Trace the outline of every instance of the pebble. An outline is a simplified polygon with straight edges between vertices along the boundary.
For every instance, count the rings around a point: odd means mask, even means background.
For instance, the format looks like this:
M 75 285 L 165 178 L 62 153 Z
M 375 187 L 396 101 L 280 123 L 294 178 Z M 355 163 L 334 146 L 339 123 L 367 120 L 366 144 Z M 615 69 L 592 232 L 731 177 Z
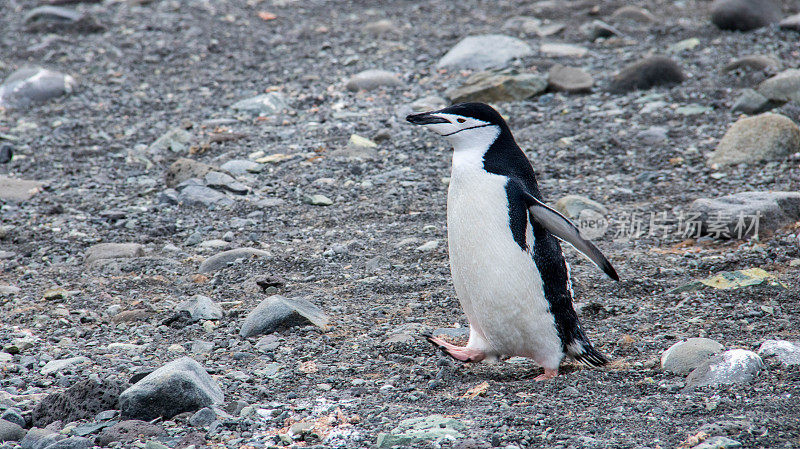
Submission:
M 208 407 L 204 407 L 193 414 L 189 419 L 189 424 L 195 427 L 205 427 L 209 425 L 217 419 L 216 413 L 212 409 Z
M 568 218 L 573 220 L 578 218 L 583 210 L 592 210 L 604 216 L 608 214 L 608 210 L 601 203 L 580 195 L 566 195 L 558 200 L 553 207 L 558 211 Z
M 563 91 L 569 93 L 582 93 L 589 92 L 594 84 L 594 80 L 590 75 L 579 68 L 560 65 L 556 64 L 548 71 L 548 82 L 551 89 L 557 91 Z
M 503 28 L 509 31 L 525 35 L 535 35 L 541 37 L 547 37 L 561 32 L 565 27 L 565 25 L 560 23 L 549 23 L 543 24 L 542 21 L 535 17 L 527 16 L 516 16 L 509 19 L 504 23 Z
M 233 104 L 231 108 L 235 110 L 261 116 L 272 115 L 285 110 L 288 106 L 282 94 L 275 92 L 271 92 L 239 101 Z
M 0 297 L 7 296 L 11 296 L 19 294 L 21 292 L 21 288 L 17 287 L 18 286 L 6 285 L 0 285 Z
M 644 143 L 648 145 L 655 145 L 660 144 L 668 140 L 668 132 L 667 128 L 659 126 L 652 126 L 647 129 L 643 131 L 638 134 L 639 139 Z
M 695 369 L 688 375 L 686 380 L 689 387 L 712 386 L 749 383 L 754 379 L 763 367 L 763 362 L 756 352 L 740 349 L 732 349 L 724 352 L 709 359 Z
M 611 92 L 618 93 L 622 93 L 637 90 L 645 90 L 653 87 L 677 84 L 683 82 L 686 78 L 681 68 L 675 61 L 663 56 L 653 56 L 627 66 L 615 75 L 610 85 Z
M 602 38 L 609 38 L 615 36 L 623 36 L 622 32 L 614 27 L 600 20 L 594 20 L 591 22 L 586 22 L 580 26 L 580 31 L 592 42 Z
M 230 264 L 240 259 L 247 259 L 257 257 L 268 257 L 269 253 L 260 249 L 245 247 L 224 251 L 209 258 L 202 262 L 198 270 L 201 273 L 209 273 L 226 267 Z
M 201 407 L 224 403 L 224 394 L 217 383 L 200 364 L 188 357 L 183 357 L 167 364 L 154 371 L 121 393 L 119 401 L 122 416 L 126 418 L 146 420 L 151 420 L 161 416 L 168 419 L 180 413 L 196 411 Z
M 188 152 L 189 147 L 192 137 L 192 135 L 182 127 L 176 127 L 169 130 L 153 142 L 147 149 L 148 153 L 152 155 L 159 155 L 168 152 L 179 154 Z
M 0 164 L 5 164 L 11 162 L 13 158 L 14 146 L 8 143 L 2 143 L 0 146 Z
M 43 375 L 48 375 L 64 371 L 71 371 L 82 365 L 90 364 L 91 360 L 89 358 L 80 356 L 57 360 L 52 360 L 46 363 L 44 367 L 39 371 Z
M 781 160 L 800 150 L 800 129 L 792 120 L 785 116 L 771 113 L 766 113 L 757 116 L 742 118 L 733 124 L 720 141 L 715 151 L 708 160 L 708 165 L 728 165 L 744 163 L 753 163 L 762 161 Z
M 35 195 L 40 192 L 45 183 L 37 181 L 17 179 L 4 176 L 0 176 L 0 200 L 11 202 L 23 202 L 29 200 Z M 0 100 L 0 106 L 3 104 Z
M 758 350 L 758 354 L 763 357 L 774 357 L 783 364 L 789 366 L 796 365 L 800 365 L 800 344 L 782 340 L 765 340 L 760 346 Z
M 425 243 L 417 247 L 416 250 L 422 252 L 429 252 L 433 251 L 438 248 L 439 244 L 439 240 L 433 240 Z
M 189 185 L 180 190 L 178 200 L 181 204 L 192 207 L 205 207 L 210 208 L 218 206 L 223 207 L 231 207 L 235 202 L 223 193 L 208 187 L 200 185 Z
M 432 415 L 425 417 L 411 418 L 400 421 L 399 425 L 389 433 L 382 433 L 378 435 L 377 448 L 389 448 L 395 446 L 408 446 L 419 447 L 427 441 L 431 441 L 438 442 L 445 439 L 460 439 L 466 437 L 460 432 L 466 429 L 466 425 L 459 421 L 453 418 L 447 418 L 441 415 Z
M 307 204 L 319 206 L 329 206 L 334 204 L 333 200 L 324 195 L 320 194 L 313 194 L 309 195 L 303 195 L 303 202 Z
M 244 159 L 239 160 L 231 160 L 226 162 L 220 166 L 220 169 L 235 175 L 241 175 L 249 173 L 260 173 L 263 169 L 263 165 L 256 162 Z
M 548 81 L 543 77 L 535 74 L 498 73 L 486 71 L 474 74 L 460 86 L 445 93 L 454 103 L 467 102 L 485 102 L 490 103 L 522 100 L 536 95 L 546 90 Z
M 363 71 L 353 76 L 345 82 L 345 87 L 350 91 L 371 91 L 381 88 L 402 86 L 404 83 L 393 73 L 383 70 L 372 69 Z
M 465 37 L 442 57 L 437 64 L 437 68 L 456 69 L 466 69 L 481 70 L 506 66 L 511 60 L 531 55 L 533 51 L 529 45 L 520 39 L 500 34 L 490 34 Z
M 70 75 L 38 67 L 31 67 L 17 70 L 7 77 L 5 81 L 0 85 L 0 107 L 25 109 L 33 105 L 61 96 L 69 94 L 78 87 L 78 82 Z
M 242 324 L 239 334 L 242 338 L 246 338 L 274 332 L 279 329 L 299 325 L 312 324 L 321 328 L 327 328 L 329 320 L 328 316 L 314 304 L 302 298 L 287 298 L 280 295 L 274 295 L 265 299 L 254 309 L 249 313 Z
M 545 54 L 551 57 L 582 57 L 588 55 L 588 49 L 584 47 L 572 44 L 558 43 L 542 43 L 539 49 L 541 53 Z
M 59 433 L 52 430 L 32 427 L 19 442 L 22 449 L 44 449 L 60 440 L 66 438 Z
M 792 102 L 800 105 L 800 69 L 789 69 L 779 73 L 772 77 L 765 80 L 758 85 L 757 91 L 767 99 L 778 102 Z
M 716 0 L 710 5 L 711 18 L 711 22 L 719 28 L 723 30 L 742 31 L 748 31 L 763 27 L 779 21 L 780 17 L 780 10 L 772 0 Z
M 237 181 L 231 175 L 216 171 L 212 171 L 205 174 L 204 181 L 207 186 L 219 190 L 226 190 L 236 194 L 246 194 L 250 191 L 249 187 Z
M 676 343 L 671 346 L 661 355 L 661 368 L 666 371 L 676 374 L 686 375 L 715 355 L 721 353 L 724 348 L 721 344 L 713 340 L 706 338 L 690 338 L 690 339 Z
M 224 317 L 224 313 L 221 307 L 209 297 L 202 295 L 196 295 L 191 298 L 178 304 L 175 309 L 177 312 L 184 311 L 188 312 L 193 322 L 196 322 L 202 320 L 218 320 Z
M 747 114 L 758 114 L 770 110 L 778 105 L 755 90 L 747 88 L 743 90 L 735 102 L 732 107 L 732 111 L 737 112 L 741 112 Z
M 707 439 L 701 443 L 697 445 L 692 447 L 692 449 L 731 449 L 743 447 L 741 443 L 735 440 L 722 436 L 715 436 Z
M 93 246 L 86 250 L 85 255 L 85 264 L 91 264 L 99 260 L 123 258 L 134 258 L 144 256 L 144 248 L 141 244 L 135 243 L 101 243 Z
M 381 35 L 386 34 L 393 33 L 399 30 L 393 21 L 386 19 L 382 19 L 377 21 L 369 22 L 363 26 L 363 30 L 368 33 L 375 35 Z
M 103 429 L 96 438 L 96 443 L 101 446 L 108 446 L 113 443 L 129 443 L 144 437 L 155 437 L 167 435 L 165 429 L 159 424 L 152 424 L 144 421 L 136 420 L 127 420 L 113 424 Z
M 410 106 L 413 112 L 424 112 L 436 110 L 441 109 L 447 106 L 448 102 L 443 98 L 436 96 L 428 96 L 419 99 L 410 104 Z
M 756 214 L 760 214 L 758 221 L 758 233 L 773 231 L 781 227 L 794 222 L 800 219 L 800 192 L 789 192 L 771 191 L 769 192 L 742 192 L 712 199 L 702 198 L 695 200 L 690 206 L 689 210 L 697 216 L 698 221 L 704 224 L 703 228 L 708 231 L 709 223 L 713 222 L 713 228 L 720 230 L 725 230 L 729 238 L 739 238 L 739 227 L 743 231 L 742 236 L 752 235 L 755 229 L 749 229 Z M 717 238 L 726 238 L 721 233 Z
M 735 59 L 726 65 L 723 70 L 728 72 L 736 70 L 749 71 L 754 71 L 777 70 L 783 66 L 778 59 L 769 56 L 761 55 L 747 55 Z
M 795 14 L 785 18 L 779 22 L 779 26 L 781 29 L 795 31 L 800 33 L 800 14 Z

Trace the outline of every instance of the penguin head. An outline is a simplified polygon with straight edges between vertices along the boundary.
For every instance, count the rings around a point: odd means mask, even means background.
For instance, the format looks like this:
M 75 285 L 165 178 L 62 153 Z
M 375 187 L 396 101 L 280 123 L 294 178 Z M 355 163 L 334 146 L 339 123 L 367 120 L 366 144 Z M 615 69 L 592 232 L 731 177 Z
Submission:
M 435 111 L 413 114 L 406 117 L 407 121 L 413 124 L 423 126 L 447 138 L 457 151 L 463 142 L 481 140 L 491 137 L 490 144 L 503 129 L 508 129 L 504 119 L 489 105 L 482 103 L 460 103 Z

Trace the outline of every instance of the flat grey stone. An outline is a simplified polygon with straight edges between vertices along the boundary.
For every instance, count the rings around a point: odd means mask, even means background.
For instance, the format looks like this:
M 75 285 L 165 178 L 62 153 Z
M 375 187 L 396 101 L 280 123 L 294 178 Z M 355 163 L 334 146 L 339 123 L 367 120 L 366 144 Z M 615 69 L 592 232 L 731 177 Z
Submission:
M 712 199 L 701 198 L 694 201 L 689 209 L 698 222 L 702 223 L 702 229 L 704 234 L 718 233 L 717 238 L 744 238 L 754 234 L 756 229 L 746 230 L 753 225 L 754 217 L 759 216 L 757 223 L 759 232 L 769 232 L 800 219 L 800 192 L 743 192 Z M 740 230 L 745 231 L 740 234 Z
M 98 22 L 94 17 L 85 12 L 79 12 L 68 8 L 52 5 L 45 5 L 30 10 L 25 16 L 23 20 L 27 27 L 27 31 L 45 31 L 58 32 L 62 31 L 97 32 L 105 30 L 105 27 Z
M 544 91 L 547 87 L 547 81 L 543 76 L 535 74 L 520 74 L 508 72 L 499 73 L 486 71 L 477 73 L 468 78 L 461 87 L 450 90 L 446 94 L 454 103 L 465 102 L 483 102 L 490 103 L 522 100 L 536 95 Z
M 489 68 L 503 67 L 515 58 L 519 58 L 533 54 L 530 46 L 522 40 L 504 35 L 494 34 L 465 37 L 442 57 L 437 64 L 437 68 L 483 70 Z
M 690 339 L 676 343 L 671 346 L 661 355 L 661 367 L 666 371 L 676 374 L 687 374 L 715 355 L 721 353 L 724 348 L 721 344 L 713 340 L 706 338 L 690 338 Z
M 25 109 L 35 104 L 44 102 L 53 98 L 68 94 L 78 87 L 78 83 L 72 76 L 58 72 L 38 67 L 19 69 L 11 74 L 0 86 L 0 107 Z
M 243 259 L 255 257 L 268 257 L 269 253 L 265 251 L 254 248 L 246 248 L 248 247 L 229 250 L 216 254 L 202 262 L 199 268 L 199 273 L 207 273 L 215 271 L 225 267 L 230 263 L 235 261 L 238 259 Z
M 772 77 L 761 82 L 757 88 L 759 93 L 770 100 L 780 102 L 792 102 L 800 104 L 800 69 L 789 69 L 781 72 Z
M 125 420 L 127 421 L 118 422 L 103 429 L 96 437 L 96 443 L 101 446 L 107 446 L 113 443 L 129 443 L 142 438 L 163 436 L 167 434 L 165 430 L 161 425 L 138 420 Z
M 217 419 L 216 413 L 212 409 L 208 407 L 204 407 L 196 412 L 191 416 L 188 423 L 194 427 L 205 427 L 209 425 Z
M 242 100 L 232 105 L 231 108 L 239 111 L 259 115 L 270 115 L 278 113 L 287 108 L 287 104 L 284 98 L 280 93 L 275 92 L 271 92 L 251 98 Z
M 800 128 L 789 118 L 778 114 L 767 113 L 751 117 L 741 118 L 731 126 L 720 141 L 715 151 L 708 160 L 709 164 L 725 165 L 766 161 L 781 160 L 800 150 Z
M 580 195 L 566 195 L 558 200 L 554 205 L 555 209 L 563 214 L 568 218 L 573 220 L 578 218 L 581 212 L 588 209 L 595 211 L 603 215 L 607 215 L 608 211 L 601 203 Z
M 777 59 L 766 55 L 747 55 L 735 59 L 724 67 L 724 71 L 742 70 L 743 71 L 763 71 L 769 69 L 780 69 L 782 66 L 781 62 Z
M 687 377 L 687 386 L 692 387 L 729 385 L 736 384 L 745 384 L 751 382 L 763 367 L 763 362 L 756 352 L 740 349 L 734 349 L 712 357 L 692 371 Z
M 4 176 L 0 176 L 0 201 L 19 202 L 27 201 L 42 190 L 44 183 L 37 181 L 17 179 Z
M 73 436 L 58 441 L 52 444 L 45 446 L 44 449 L 86 449 L 94 445 L 93 444 L 91 439 L 78 436 Z
M 394 73 L 383 70 L 370 69 L 361 72 L 351 77 L 346 83 L 346 88 L 351 91 L 357 91 L 364 90 L 369 91 L 381 88 L 402 86 L 404 84 Z
M 54 360 L 48 361 L 40 371 L 41 375 L 47 375 L 66 370 L 72 370 L 79 366 L 91 363 L 89 358 L 82 356 L 78 356 L 65 359 Z
M 732 111 L 737 112 L 742 112 L 746 114 L 758 114 L 769 110 L 780 105 L 772 101 L 753 89 L 748 89 L 743 90 L 735 102 L 732 107 Z
M 184 310 L 190 314 L 192 321 L 209 320 L 219 320 L 225 315 L 221 307 L 209 297 L 201 295 L 196 295 L 191 298 L 178 304 L 175 310 L 179 312 Z
M 298 298 L 290 299 L 277 294 L 267 298 L 248 314 L 243 323 L 239 335 L 244 338 L 271 333 L 281 328 L 305 324 L 311 324 L 325 329 L 329 321 L 328 316 L 319 308 L 305 299 Z
M 220 169 L 231 173 L 235 175 L 240 175 L 248 173 L 260 173 L 263 169 L 263 165 L 249 160 L 230 160 L 221 165 Z
M 552 57 L 582 57 L 588 54 L 588 49 L 584 47 L 572 44 L 562 43 L 542 43 L 539 48 L 540 52 Z
M 303 202 L 307 204 L 319 206 L 329 206 L 334 204 L 333 200 L 324 195 L 320 194 L 312 194 L 308 195 L 303 195 Z
M 763 357 L 774 357 L 783 364 L 788 366 L 795 365 L 800 365 L 800 344 L 782 340 L 765 340 L 758 349 L 758 354 Z
M 565 66 L 556 63 L 548 72 L 548 82 L 551 89 L 558 91 L 562 91 L 570 93 L 584 93 L 590 91 L 594 84 L 594 80 L 589 74 L 578 68 Z
M 594 21 L 585 23 L 580 26 L 580 31 L 592 42 L 602 38 L 609 38 L 615 36 L 622 36 L 623 34 L 620 30 L 600 20 L 592 20 Z
M 168 419 L 180 413 L 195 411 L 207 406 L 224 403 L 224 395 L 218 384 L 205 370 L 200 364 L 188 357 L 183 357 L 159 368 L 145 377 L 120 394 L 119 403 L 123 418 L 139 419 L 147 421 L 160 417 Z
M 733 449 L 742 447 L 741 443 L 735 440 L 722 436 L 714 436 L 707 439 L 703 442 L 697 445 L 692 447 L 692 449 Z
M 616 22 L 632 22 L 642 24 L 649 24 L 655 22 L 656 18 L 647 10 L 638 6 L 628 5 L 619 8 L 612 13 L 611 19 Z
M 205 174 L 204 181 L 207 187 L 218 189 L 226 190 L 236 194 L 245 194 L 251 191 L 249 187 L 237 181 L 231 176 L 225 173 L 216 171 L 212 171 Z
M 168 151 L 174 153 L 187 153 L 192 136 L 189 132 L 182 128 L 177 127 L 171 129 L 161 136 L 148 147 L 148 152 L 151 154 L 160 154 Z
M 178 196 L 179 203 L 189 206 L 198 206 L 205 207 L 218 206 L 227 207 L 233 205 L 234 201 L 219 191 L 205 186 L 197 185 L 191 185 L 182 189 Z
M 395 446 L 421 447 L 427 441 L 432 441 L 436 442 L 446 439 L 460 439 L 466 436 L 460 432 L 466 430 L 466 425 L 458 420 L 440 415 L 431 415 L 426 417 L 410 418 L 401 421 L 398 426 L 389 433 L 382 433 L 378 435 L 377 448 L 389 448 Z
M 137 243 L 101 243 L 93 246 L 86 250 L 85 255 L 85 262 L 89 264 L 102 259 L 133 258 L 144 256 L 145 253 L 142 245 Z

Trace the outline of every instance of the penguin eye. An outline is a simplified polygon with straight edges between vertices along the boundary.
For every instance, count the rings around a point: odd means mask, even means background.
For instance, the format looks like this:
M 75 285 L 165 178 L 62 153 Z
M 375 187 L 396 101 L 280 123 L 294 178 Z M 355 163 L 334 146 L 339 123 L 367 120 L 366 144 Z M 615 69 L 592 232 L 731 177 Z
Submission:
M 457 121 L 459 123 L 464 123 L 466 120 L 463 118 L 458 118 Z

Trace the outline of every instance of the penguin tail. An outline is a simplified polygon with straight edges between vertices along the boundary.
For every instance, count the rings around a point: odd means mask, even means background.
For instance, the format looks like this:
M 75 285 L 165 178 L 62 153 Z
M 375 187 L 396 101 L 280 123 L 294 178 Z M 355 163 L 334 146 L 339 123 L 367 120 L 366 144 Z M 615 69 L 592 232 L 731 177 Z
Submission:
M 575 340 L 567 346 L 567 354 L 577 361 L 591 367 L 600 367 L 605 365 L 609 362 L 608 358 L 593 347 L 590 343 L 585 341 Z

